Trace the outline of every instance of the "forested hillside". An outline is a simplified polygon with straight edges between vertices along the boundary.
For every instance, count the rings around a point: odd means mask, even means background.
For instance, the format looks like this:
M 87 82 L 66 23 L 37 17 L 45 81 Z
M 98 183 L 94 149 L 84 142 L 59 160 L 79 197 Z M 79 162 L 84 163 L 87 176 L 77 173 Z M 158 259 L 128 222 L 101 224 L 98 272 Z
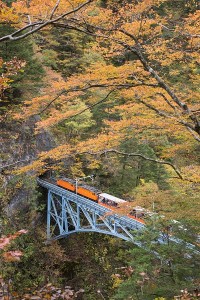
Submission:
M 46 0 L 0 0 L 0 97 L 1 131 L 0 177 L 1 181 L 0 197 L 0 299 L 80 299 L 87 300 L 106 299 L 137 300 L 200 299 L 199 259 L 200 149 L 199 59 L 200 25 L 199 2 L 195 0 Z M 105 192 L 128 201 L 132 207 L 139 206 L 154 212 L 156 217 L 145 219 L 146 229 L 136 237 L 145 247 L 140 248 L 133 244 L 108 236 L 95 233 L 80 233 L 61 240 L 46 243 L 46 191 L 37 185 L 37 177 L 50 175 L 55 178 L 67 177 L 72 179 L 93 176 L 94 180 L 85 182 Z M 161 245 L 156 241 L 161 231 L 169 243 Z M 171 234 L 181 239 L 181 243 L 172 243 L 170 239 Z M 195 246 L 188 249 L 187 242 Z M 124 214 L 123 208 L 119 213 Z

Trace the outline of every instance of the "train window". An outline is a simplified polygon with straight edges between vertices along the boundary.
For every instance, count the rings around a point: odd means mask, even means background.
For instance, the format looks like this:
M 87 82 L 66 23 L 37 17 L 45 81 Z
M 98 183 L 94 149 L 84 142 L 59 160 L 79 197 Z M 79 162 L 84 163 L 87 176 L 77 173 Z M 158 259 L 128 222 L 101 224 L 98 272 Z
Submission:
M 111 206 L 117 207 L 117 203 L 113 201 L 106 199 L 106 203 Z
M 106 198 L 107 197 L 99 197 L 99 202 L 106 204 L 110 206 L 114 206 L 117 207 L 117 203 L 111 200 Z
M 104 203 L 105 203 L 105 198 L 101 196 L 99 196 L 99 202 Z

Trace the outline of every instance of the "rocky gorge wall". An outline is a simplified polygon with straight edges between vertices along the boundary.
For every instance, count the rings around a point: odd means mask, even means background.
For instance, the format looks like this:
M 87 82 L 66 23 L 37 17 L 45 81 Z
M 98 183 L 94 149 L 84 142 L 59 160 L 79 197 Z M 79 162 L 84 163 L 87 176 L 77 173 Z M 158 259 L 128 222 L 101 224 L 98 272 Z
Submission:
M 53 137 L 49 132 L 42 130 L 36 135 L 34 131 L 36 122 L 41 118 L 36 115 L 23 122 L 18 122 L 10 120 L 4 120 L 1 124 L 1 138 L 0 145 L 1 149 L 0 162 L 0 167 L 1 175 L 0 173 L 2 202 L 1 206 L 3 206 L 5 212 L 5 203 L 8 215 L 12 214 L 13 210 L 19 210 L 21 206 L 24 206 L 30 196 L 30 192 L 25 181 L 29 181 L 28 178 L 34 176 L 33 171 L 20 176 L 13 173 L 13 170 L 17 171 L 19 167 L 24 166 L 37 158 L 38 153 L 42 151 L 47 151 L 53 148 L 55 144 Z M 34 187 L 34 183 L 32 179 L 32 183 Z

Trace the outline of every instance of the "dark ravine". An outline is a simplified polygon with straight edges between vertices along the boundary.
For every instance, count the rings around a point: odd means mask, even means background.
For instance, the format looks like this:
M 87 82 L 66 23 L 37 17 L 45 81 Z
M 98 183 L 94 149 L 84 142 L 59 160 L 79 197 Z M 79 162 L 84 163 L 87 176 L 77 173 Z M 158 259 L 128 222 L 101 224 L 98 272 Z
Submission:
M 36 115 L 21 123 L 15 121 L 5 122 L 2 125 L 2 138 L 0 146 L 2 150 L 2 154 L 0 159 L 2 187 L 2 192 L 6 190 L 10 183 L 15 180 L 15 175 L 11 174 L 13 170 L 17 170 L 18 167 L 24 166 L 29 163 L 36 158 L 39 152 L 43 151 L 47 151 L 55 147 L 55 143 L 53 137 L 49 132 L 42 130 L 36 135 L 34 131 L 36 123 L 41 119 Z M 23 203 L 26 203 L 30 193 L 23 183 L 20 188 L 14 189 L 13 194 L 11 192 L 11 198 L 7 199 L 8 203 L 8 207 L 7 212 L 10 216 L 15 209 L 20 210 L 20 208 L 24 207 Z M 25 175 L 29 176 L 29 174 Z

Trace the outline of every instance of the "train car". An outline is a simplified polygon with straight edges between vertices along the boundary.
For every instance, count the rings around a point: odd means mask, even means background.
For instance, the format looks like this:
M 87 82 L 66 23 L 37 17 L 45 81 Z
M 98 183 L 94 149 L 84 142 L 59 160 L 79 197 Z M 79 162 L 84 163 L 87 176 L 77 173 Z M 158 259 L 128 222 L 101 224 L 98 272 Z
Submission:
M 133 207 L 135 208 L 131 207 L 130 206 L 129 202 L 106 193 L 102 193 L 97 189 L 93 187 L 83 184 L 79 183 L 77 187 L 76 185 L 76 181 L 68 178 L 57 179 L 57 185 L 72 192 L 76 193 L 79 195 L 87 198 L 98 203 L 99 204 L 112 210 L 118 212 L 120 207 L 121 208 L 123 209 L 127 212 L 124 212 L 127 216 L 140 222 L 144 224 L 145 222 L 144 220 L 147 215 L 149 215 L 147 210 L 139 206 Z
M 125 204 L 128 202 L 124 200 L 111 195 L 106 193 L 101 193 L 97 196 L 99 196 L 99 204 L 103 204 L 101 205 L 108 207 L 106 206 L 110 207 L 110 206 L 118 208 L 119 207 L 121 207 L 119 206 Z
M 58 186 L 62 187 L 73 192 L 77 191 L 76 190 L 76 186 L 72 183 L 72 180 L 63 178 L 63 179 L 56 180 L 58 181 L 56 182 Z
M 61 179 L 57 180 L 57 185 L 75 193 L 82 196 L 94 201 L 98 202 L 98 195 L 100 192 L 100 191 L 92 187 L 88 186 L 84 184 L 84 185 L 79 183 L 79 184 L 76 189 L 76 182 L 77 181 L 66 178 Z
M 77 194 L 81 195 L 94 201 L 98 202 L 98 190 L 96 193 L 94 190 L 90 190 L 92 189 L 88 186 L 79 186 L 77 189 Z
M 146 216 L 145 209 L 139 206 L 133 207 L 135 208 L 130 207 L 130 203 L 124 200 L 108 194 L 106 193 L 102 193 L 100 194 L 99 195 L 99 199 L 98 203 L 103 206 L 111 209 L 117 212 L 117 209 L 120 208 L 124 209 L 124 213 L 129 217 L 136 220 L 141 223 L 143 224 L 145 223 L 144 218 Z M 128 210 L 128 215 L 127 213 Z

